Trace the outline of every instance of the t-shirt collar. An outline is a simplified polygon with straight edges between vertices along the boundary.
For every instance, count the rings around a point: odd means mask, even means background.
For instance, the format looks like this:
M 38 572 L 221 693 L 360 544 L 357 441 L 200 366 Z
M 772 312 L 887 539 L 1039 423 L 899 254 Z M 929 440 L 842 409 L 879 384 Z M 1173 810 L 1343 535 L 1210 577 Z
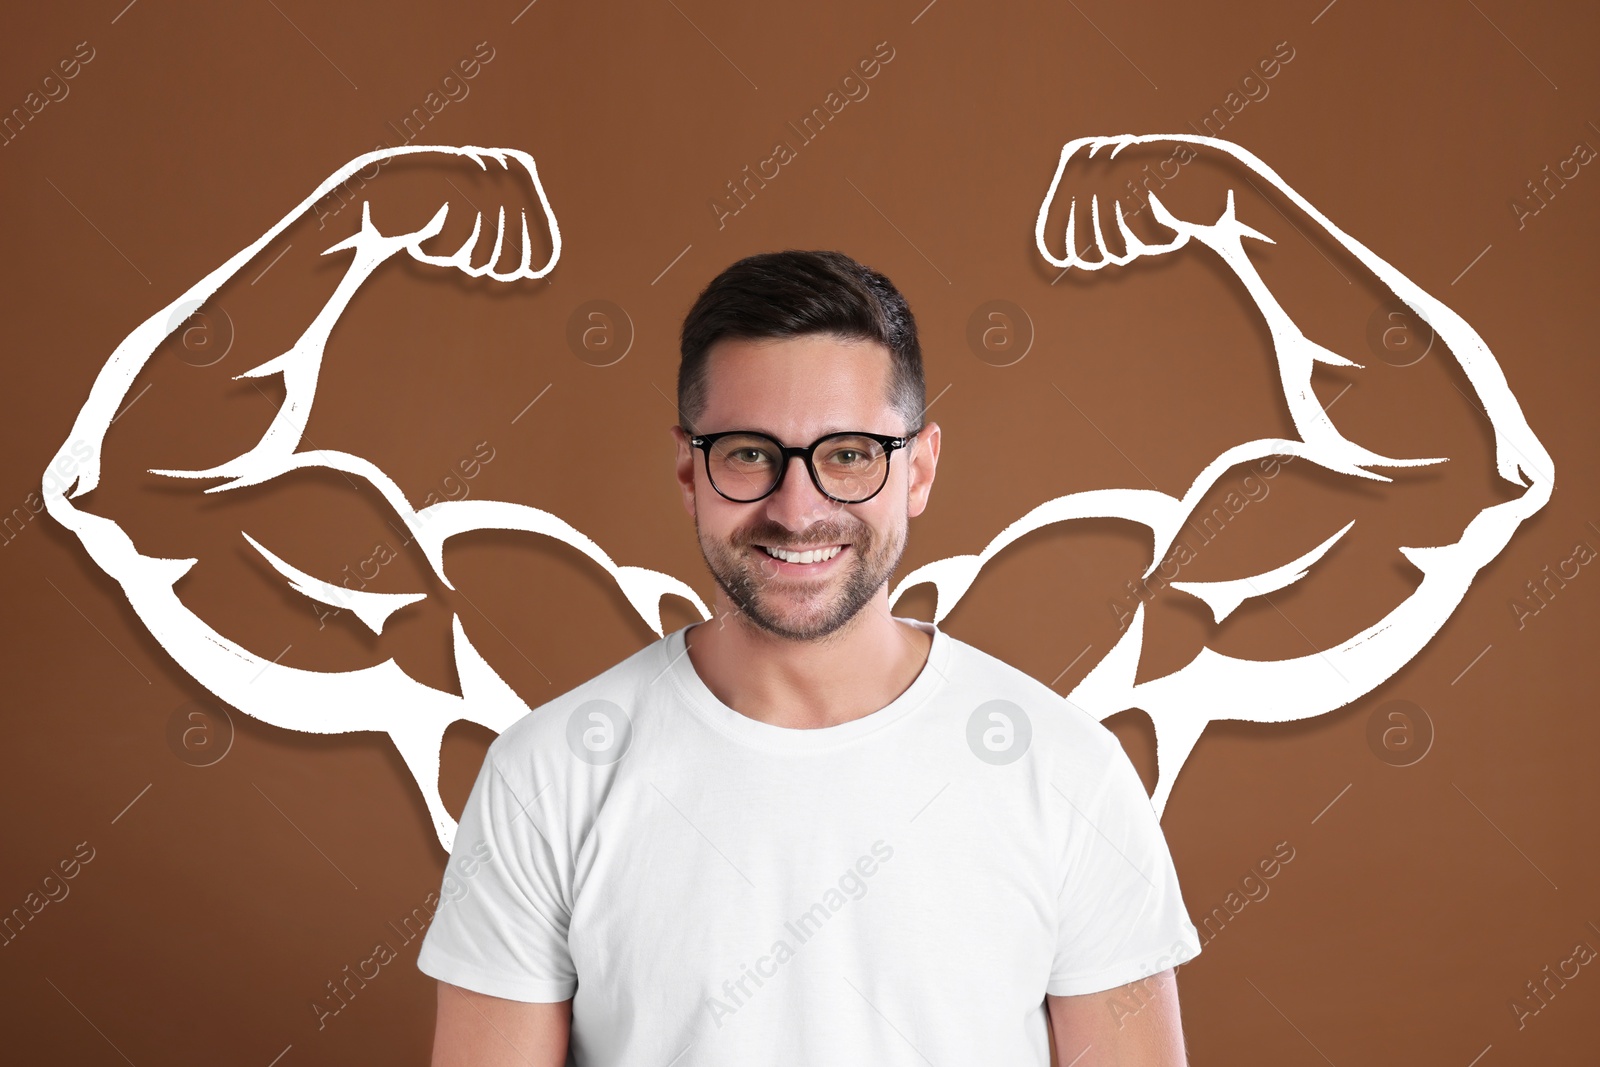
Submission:
M 883 708 L 855 719 L 829 727 L 807 729 L 778 726 L 751 718 L 726 705 L 703 683 L 688 654 L 685 635 L 690 623 L 663 638 L 657 670 L 668 675 L 692 710 L 716 730 L 734 740 L 758 748 L 781 751 L 812 751 L 832 748 L 863 738 L 887 727 L 917 708 L 947 681 L 951 638 L 933 623 L 918 619 L 890 616 L 933 636 L 927 661 L 909 687 Z

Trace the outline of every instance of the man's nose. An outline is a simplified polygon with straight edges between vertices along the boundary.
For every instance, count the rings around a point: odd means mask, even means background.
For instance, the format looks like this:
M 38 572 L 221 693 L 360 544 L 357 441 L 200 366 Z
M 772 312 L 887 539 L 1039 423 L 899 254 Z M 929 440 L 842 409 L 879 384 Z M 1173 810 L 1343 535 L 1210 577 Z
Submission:
M 793 531 L 802 530 L 835 514 L 843 506 L 820 493 L 813 482 L 802 456 L 788 457 L 786 470 L 780 486 L 764 500 L 769 518 Z

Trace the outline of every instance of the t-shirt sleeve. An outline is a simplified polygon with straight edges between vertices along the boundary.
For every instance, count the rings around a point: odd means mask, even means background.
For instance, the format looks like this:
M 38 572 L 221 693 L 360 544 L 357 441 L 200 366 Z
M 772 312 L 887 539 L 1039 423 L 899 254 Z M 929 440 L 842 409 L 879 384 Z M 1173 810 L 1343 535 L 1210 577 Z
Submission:
M 1057 795 L 1067 806 L 1067 844 L 1059 900 L 1059 925 L 1056 949 L 1046 993 L 1053 995 L 1079 995 L 1114 988 L 1173 967 L 1198 955 L 1202 945 L 1185 907 L 1171 857 L 1155 811 L 1132 764 L 1113 735 L 1099 784 L 1086 801 L 1068 792 Z
M 418 954 L 417 968 L 434 978 L 484 994 L 517 1001 L 547 1003 L 571 999 L 578 981 L 568 945 L 570 898 L 565 846 L 551 841 L 553 826 L 538 803 L 540 790 L 532 783 L 506 778 L 491 746 L 464 808 L 440 892 L 440 901 Z

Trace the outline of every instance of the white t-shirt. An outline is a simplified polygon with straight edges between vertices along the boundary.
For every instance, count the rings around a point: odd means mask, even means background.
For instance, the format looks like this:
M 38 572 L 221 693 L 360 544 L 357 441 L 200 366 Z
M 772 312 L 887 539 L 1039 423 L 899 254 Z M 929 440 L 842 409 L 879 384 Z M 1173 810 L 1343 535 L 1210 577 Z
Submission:
M 574 1001 L 569 1062 L 580 1067 L 995 1064 L 1048 1066 L 1045 994 L 1079 995 L 1125 984 L 1189 960 L 1201 952 L 1153 806 L 1114 734 L 1038 680 L 923 621 L 905 618 L 933 638 L 928 662 L 908 689 L 878 712 L 826 729 L 792 729 L 759 722 L 722 704 L 695 673 L 681 628 L 514 723 L 493 742 L 465 807 L 435 914 L 417 964 L 436 979 L 497 997 L 528 1002 Z

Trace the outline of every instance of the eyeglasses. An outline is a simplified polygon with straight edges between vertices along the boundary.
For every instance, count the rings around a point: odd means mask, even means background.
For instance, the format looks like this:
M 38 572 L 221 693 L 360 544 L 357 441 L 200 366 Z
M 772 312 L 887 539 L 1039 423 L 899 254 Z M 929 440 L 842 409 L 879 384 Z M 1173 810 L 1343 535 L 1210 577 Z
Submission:
M 787 447 L 770 435 L 756 431 L 736 430 L 690 436 L 691 447 L 704 449 L 707 476 L 716 492 L 732 502 L 747 503 L 766 498 L 781 485 L 792 457 L 801 457 L 816 488 L 826 497 L 840 503 L 861 503 L 875 496 L 887 482 L 891 452 L 908 446 L 920 432 L 920 428 L 904 438 L 861 431 L 831 433 L 804 447 Z

